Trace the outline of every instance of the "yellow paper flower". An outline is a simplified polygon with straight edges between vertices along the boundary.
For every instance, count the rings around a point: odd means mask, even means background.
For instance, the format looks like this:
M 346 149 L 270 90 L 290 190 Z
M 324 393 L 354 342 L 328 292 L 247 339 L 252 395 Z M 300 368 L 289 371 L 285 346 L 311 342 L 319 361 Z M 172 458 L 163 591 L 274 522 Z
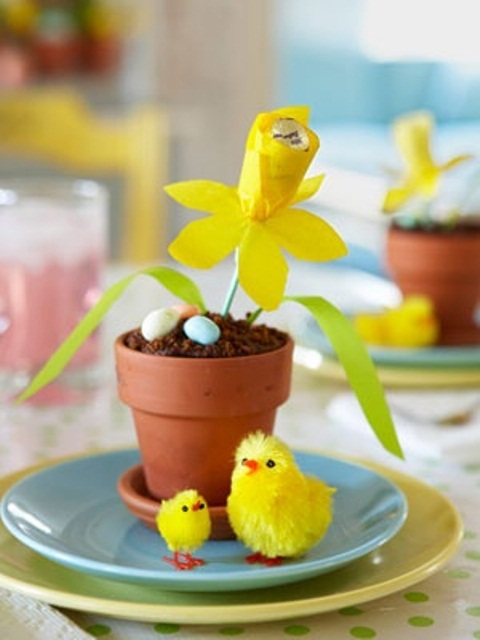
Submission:
M 177 261 L 194 268 L 211 268 L 237 249 L 239 283 L 248 295 L 264 310 L 274 310 L 280 305 L 286 286 L 288 266 L 282 250 L 287 250 L 293 257 L 313 261 L 324 261 L 339 258 L 347 252 L 345 243 L 329 224 L 317 216 L 303 209 L 291 207 L 301 201 L 309 198 L 320 188 L 324 175 L 304 179 L 305 174 L 319 146 L 318 136 L 308 128 L 309 109 L 305 107 L 291 107 L 258 115 L 247 138 L 246 149 L 238 186 L 234 187 L 207 180 L 198 180 L 175 183 L 167 186 L 165 191 L 181 205 L 212 214 L 187 225 L 170 245 L 169 251 Z
M 431 141 L 434 124 L 434 117 L 429 112 L 418 112 L 399 118 L 394 122 L 393 129 L 394 140 L 404 164 L 404 172 L 400 177 L 399 184 L 387 191 L 382 209 L 388 214 L 397 211 L 410 199 L 417 196 L 430 200 L 436 197 L 443 173 L 471 157 L 467 154 L 456 156 L 442 164 L 437 164 L 432 156 L 431 147 Z

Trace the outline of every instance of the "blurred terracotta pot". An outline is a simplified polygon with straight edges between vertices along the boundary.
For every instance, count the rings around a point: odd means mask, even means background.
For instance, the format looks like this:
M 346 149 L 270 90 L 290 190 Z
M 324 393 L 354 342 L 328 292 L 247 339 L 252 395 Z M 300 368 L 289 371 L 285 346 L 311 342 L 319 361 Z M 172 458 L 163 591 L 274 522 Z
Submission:
M 433 302 L 440 325 L 439 345 L 452 345 L 480 344 L 480 326 L 476 317 L 477 306 L 480 302 L 480 225 L 472 225 L 465 228 L 459 227 L 451 231 L 413 230 L 392 226 L 388 231 L 386 249 L 387 266 L 393 279 L 403 294 L 422 294 L 428 296 Z
M 79 38 L 74 37 L 62 39 L 60 38 L 43 38 L 39 35 L 33 42 L 32 48 L 37 71 L 41 74 L 48 76 L 63 76 L 73 73 L 78 69 L 79 65 L 81 50 L 81 42 Z
M 83 65 L 86 71 L 95 75 L 109 75 L 117 72 L 120 65 L 122 49 L 122 42 L 118 37 L 112 36 L 99 37 L 85 36 L 83 43 Z
M 115 352 L 119 398 L 131 408 L 138 440 L 146 485 L 150 495 L 157 499 L 168 498 L 184 488 L 195 488 L 204 496 L 210 506 L 224 505 L 229 491 L 235 449 L 246 434 L 259 429 L 269 433 L 273 431 L 277 407 L 286 401 L 290 392 L 293 345 L 291 338 L 282 348 L 262 354 L 228 358 L 186 358 L 149 355 L 131 349 L 125 346 L 125 334 L 116 339 Z

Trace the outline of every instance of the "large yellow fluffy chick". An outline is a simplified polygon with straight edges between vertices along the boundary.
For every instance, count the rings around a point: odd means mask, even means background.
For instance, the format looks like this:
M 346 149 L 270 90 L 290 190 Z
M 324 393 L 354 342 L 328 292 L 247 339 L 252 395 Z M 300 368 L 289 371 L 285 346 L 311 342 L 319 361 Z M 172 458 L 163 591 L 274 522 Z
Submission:
M 159 532 L 164 539 L 169 549 L 173 554 L 173 558 L 165 557 L 164 560 L 172 564 L 179 570 L 189 570 L 206 563 L 202 558 L 193 558 L 192 553 L 202 546 L 205 541 L 209 538 L 211 530 L 211 521 L 207 503 L 196 490 L 188 489 L 178 493 L 171 499 L 162 501 L 160 509 L 156 517 L 156 524 Z
M 427 297 L 411 295 L 405 298 L 401 305 L 378 314 L 361 314 L 355 317 L 354 321 L 357 331 L 366 343 L 377 346 L 408 347 L 412 348 L 429 346 L 435 344 L 439 335 L 439 325 L 431 302 Z
M 231 490 L 227 503 L 227 511 L 231 525 L 238 539 L 254 552 L 246 558 L 249 563 L 262 562 L 268 565 L 280 564 L 283 558 L 297 557 L 305 553 L 324 536 L 332 520 L 332 496 L 335 490 L 317 478 L 304 475 L 296 464 L 293 454 L 281 440 L 274 436 L 268 436 L 261 432 L 256 432 L 246 437 L 240 444 L 235 455 L 235 466 L 232 476 Z

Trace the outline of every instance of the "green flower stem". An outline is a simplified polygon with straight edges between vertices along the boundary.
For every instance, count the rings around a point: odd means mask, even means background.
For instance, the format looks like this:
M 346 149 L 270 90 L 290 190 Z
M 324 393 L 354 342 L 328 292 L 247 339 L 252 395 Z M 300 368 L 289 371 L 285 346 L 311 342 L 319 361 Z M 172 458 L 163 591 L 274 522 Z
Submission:
M 235 295 L 239 285 L 238 274 L 238 267 L 236 267 L 235 272 L 232 278 L 228 292 L 223 306 L 222 315 L 225 318 L 229 314 L 233 301 Z
M 472 198 L 478 190 L 480 186 L 480 172 L 477 171 L 467 182 L 464 194 L 462 200 L 453 211 L 454 217 L 454 224 L 461 216 L 463 211 L 464 214 L 469 205 Z M 451 226 L 454 227 L 453 223 Z
M 253 324 L 257 319 L 263 311 L 263 308 L 260 307 L 256 309 L 256 311 L 252 313 L 248 316 L 248 321 L 247 319 L 248 324 Z

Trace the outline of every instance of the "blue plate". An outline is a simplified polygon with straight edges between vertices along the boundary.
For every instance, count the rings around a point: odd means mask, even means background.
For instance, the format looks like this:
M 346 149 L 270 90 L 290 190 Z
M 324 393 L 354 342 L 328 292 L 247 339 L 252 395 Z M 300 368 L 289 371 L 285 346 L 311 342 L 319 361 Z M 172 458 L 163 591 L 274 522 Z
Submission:
M 196 553 L 207 561 L 204 566 L 185 572 L 176 570 L 161 559 L 165 555 L 170 555 L 161 537 L 136 520 L 127 510 L 116 493 L 117 478 L 128 468 L 139 462 L 137 451 L 117 451 L 78 459 L 54 465 L 24 478 L 6 493 L 1 503 L 1 517 L 8 530 L 20 541 L 35 551 L 58 563 L 82 572 L 116 580 L 155 585 L 177 591 L 230 591 L 258 588 L 290 583 L 335 570 L 377 548 L 395 535 L 404 523 L 407 513 L 407 504 L 403 494 L 390 480 L 365 467 L 311 453 L 297 452 L 296 458 L 304 473 L 317 475 L 336 488 L 334 519 L 326 537 L 301 558 L 287 561 L 276 567 L 253 566 L 246 563 L 247 549 L 237 541 L 209 541 Z
M 478 369 L 480 365 L 480 346 L 470 345 L 465 347 L 447 346 L 416 348 L 401 348 L 368 346 L 368 349 L 373 361 L 379 365 L 394 367 L 423 368 L 425 367 L 443 369 L 455 368 L 460 369 Z M 330 357 L 336 357 L 336 353 L 328 340 L 311 316 L 305 316 L 297 320 L 293 331 L 296 343 L 302 346 L 314 349 Z

